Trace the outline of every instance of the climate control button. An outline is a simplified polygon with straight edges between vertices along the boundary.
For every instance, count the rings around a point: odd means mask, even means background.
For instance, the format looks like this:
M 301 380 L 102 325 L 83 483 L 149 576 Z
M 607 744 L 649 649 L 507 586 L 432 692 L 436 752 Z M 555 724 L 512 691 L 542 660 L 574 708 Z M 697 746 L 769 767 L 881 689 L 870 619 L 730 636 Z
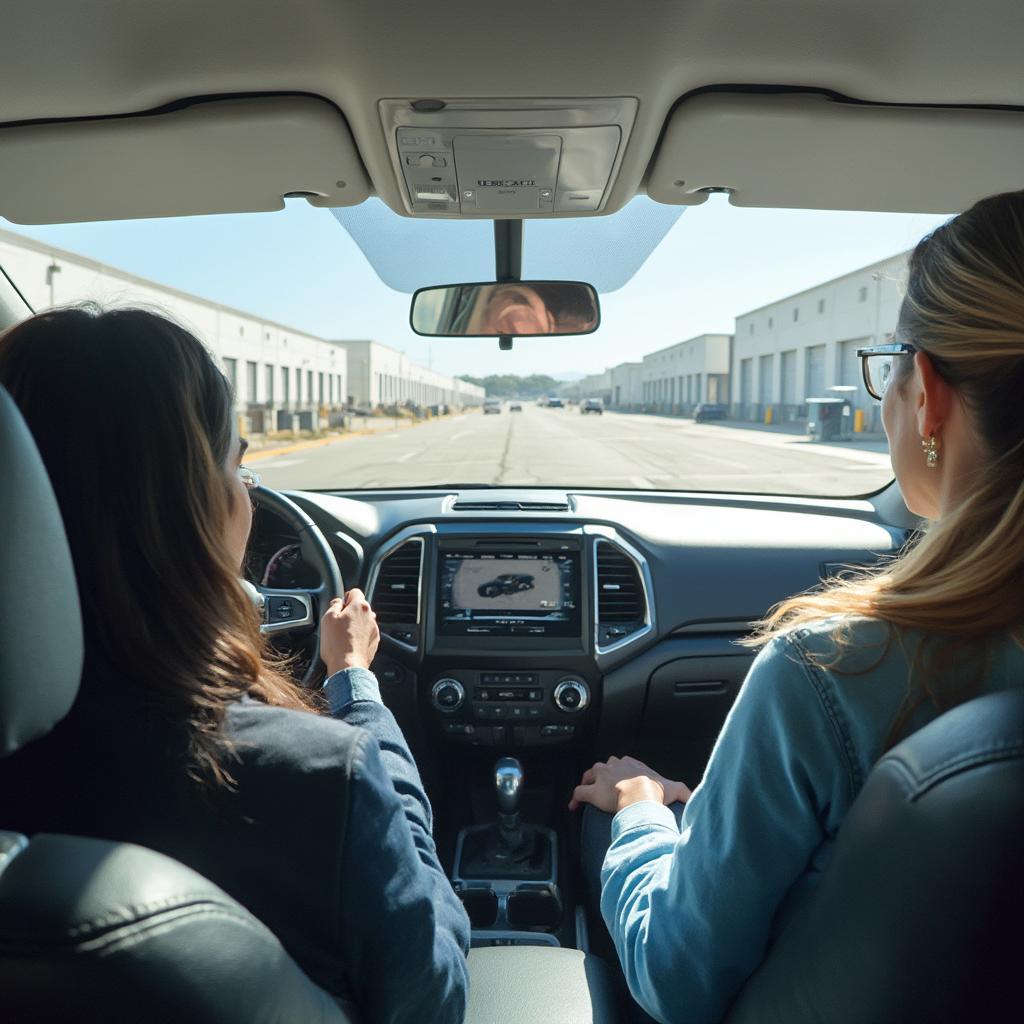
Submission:
M 458 710 L 463 704 L 465 700 L 465 690 L 460 682 L 452 678 L 443 678 L 434 683 L 431 692 L 431 700 L 434 707 L 441 712 L 448 713 Z

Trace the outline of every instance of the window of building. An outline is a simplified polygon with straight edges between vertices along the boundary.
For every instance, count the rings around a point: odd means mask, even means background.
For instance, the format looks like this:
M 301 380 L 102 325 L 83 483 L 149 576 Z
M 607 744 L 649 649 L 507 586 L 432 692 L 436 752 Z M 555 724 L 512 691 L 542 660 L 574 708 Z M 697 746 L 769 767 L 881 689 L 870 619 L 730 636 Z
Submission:
M 799 307 L 794 307 L 792 315 L 793 321 L 796 322 L 799 320 Z
M 754 323 L 750 323 L 749 326 L 749 334 L 752 335 L 755 333 L 755 327 Z
M 265 369 L 265 399 L 268 404 L 274 402 L 274 395 L 275 391 L 274 387 L 275 367 L 270 364 L 266 364 Z
M 858 302 L 865 302 L 867 299 L 867 292 L 868 290 L 866 286 L 860 286 L 858 294 Z
M 244 336 L 245 330 L 244 326 L 240 324 L 239 329 L 239 334 L 240 336 Z
M 818 299 L 817 310 L 819 314 L 823 314 L 825 310 L 825 299 Z
M 769 329 L 773 328 L 773 317 L 769 316 L 768 321 L 768 327 Z
M 237 360 L 232 358 L 224 358 L 223 361 L 226 375 L 231 385 L 232 394 L 237 394 Z

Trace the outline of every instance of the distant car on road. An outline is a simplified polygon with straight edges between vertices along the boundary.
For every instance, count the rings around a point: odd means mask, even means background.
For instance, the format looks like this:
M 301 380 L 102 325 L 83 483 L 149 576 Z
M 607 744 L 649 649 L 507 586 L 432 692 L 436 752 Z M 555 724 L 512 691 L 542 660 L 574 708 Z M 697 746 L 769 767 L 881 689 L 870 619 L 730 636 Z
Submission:
M 548 399 L 546 404 L 548 408 L 555 408 L 560 409 L 564 408 L 564 404 L 562 398 L 552 397 Z
M 501 574 L 493 580 L 478 586 L 478 594 L 483 597 L 492 598 L 499 596 L 506 596 L 534 588 L 534 576 L 526 574 Z
M 580 403 L 580 414 L 595 413 L 599 415 L 603 414 L 604 409 L 603 400 L 600 398 L 585 398 Z
M 485 400 L 483 410 L 485 415 L 490 414 L 500 414 L 502 410 L 502 403 L 500 399 L 494 398 L 489 398 Z
M 694 419 L 696 423 L 701 423 L 712 420 L 720 420 L 728 418 L 728 409 L 726 405 L 717 403 L 701 403 L 696 406 L 694 410 Z
M 522 412 L 522 406 L 521 402 L 517 401 L 512 401 L 509 405 L 509 412 Z

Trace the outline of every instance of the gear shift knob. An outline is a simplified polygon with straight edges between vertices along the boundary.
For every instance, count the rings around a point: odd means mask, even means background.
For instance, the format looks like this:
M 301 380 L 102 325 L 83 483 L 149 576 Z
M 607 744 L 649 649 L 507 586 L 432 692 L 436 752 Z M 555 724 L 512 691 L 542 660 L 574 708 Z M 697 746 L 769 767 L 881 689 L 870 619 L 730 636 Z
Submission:
M 512 815 L 517 814 L 519 807 L 520 791 L 525 777 L 521 763 L 516 759 L 511 757 L 503 757 L 496 762 L 494 779 L 498 810 L 501 815 Z

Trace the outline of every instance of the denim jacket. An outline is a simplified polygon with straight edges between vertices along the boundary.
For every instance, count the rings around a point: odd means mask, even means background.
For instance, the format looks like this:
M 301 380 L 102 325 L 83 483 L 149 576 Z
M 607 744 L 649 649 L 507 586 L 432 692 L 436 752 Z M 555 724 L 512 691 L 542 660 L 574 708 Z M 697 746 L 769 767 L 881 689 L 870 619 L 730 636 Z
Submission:
M 633 996 L 655 1018 L 668 1024 L 720 1021 L 740 987 L 763 959 L 771 940 L 826 866 L 837 831 L 872 767 L 884 751 L 887 735 L 907 693 L 909 673 L 921 635 L 893 629 L 873 619 L 847 620 L 848 643 L 838 652 L 833 636 L 838 620 L 833 619 L 774 638 L 758 655 L 719 736 L 703 778 L 685 808 L 679 824 L 670 808 L 647 801 L 619 811 L 612 823 L 612 841 L 603 865 L 601 907 Z M 945 663 L 945 683 L 976 682 L 977 694 L 1024 685 L 1024 652 L 1009 639 L 989 645 L 986 657 L 965 650 Z M 904 734 L 924 725 L 939 712 L 928 702 L 913 715 Z

